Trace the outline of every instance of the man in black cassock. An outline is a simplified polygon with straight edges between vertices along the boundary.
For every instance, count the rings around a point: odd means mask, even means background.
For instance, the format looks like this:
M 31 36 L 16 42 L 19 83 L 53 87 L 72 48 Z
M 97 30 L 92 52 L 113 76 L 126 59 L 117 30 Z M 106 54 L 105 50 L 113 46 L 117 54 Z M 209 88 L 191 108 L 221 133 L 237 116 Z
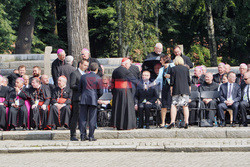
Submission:
M 50 103 L 51 93 L 48 87 L 41 84 L 40 80 L 37 78 L 33 78 L 32 82 L 31 83 L 33 88 L 32 88 L 30 93 L 31 99 L 31 124 L 34 129 L 46 129 L 47 127 L 48 105 L 49 106 Z
M 200 92 L 205 91 L 218 91 L 219 84 L 213 81 L 213 74 L 209 72 L 205 74 L 205 81 L 200 87 Z M 201 108 L 208 108 L 213 109 L 217 108 L 217 99 L 201 99 L 200 106 L 201 104 Z M 204 114 L 208 115 L 209 119 L 215 121 L 214 117 L 215 117 L 217 111 L 215 110 L 209 110 L 204 112 L 208 112 Z M 201 114 L 201 118 L 204 118 L 203 113 L 202 111 Z
M 132 83 L 138 84 L 138 81 L 129 70 L 128 70 L 131 64 L 130 60 L 127 58 L 123 58 L 121 65 L 121 66 L 115 69 L 112 74 L 112 92 L 113 96 L 112 103 L 112 111 L 111 122 L 111 126 L 115 127 L 119 130 L 125 130 L 132 129 L 136 128 L 136 116 L 134 106 L 134 99 L 132 89 Z
M 59 67 L 65 64 L 65 59 L 66 55 L 64 50 L 62 49 L 58 49 L 57 53 L 58 57 L 58 58 L 53 61 L 51 71 L 52 76 L 54 83 L 54 84 L 56 87 L 58 83 L 57 81 L 60 75 L 60 70 L 59 72 L 60 68 Z
M 70 115 L 71 113 L 70 107 L 72 95 L 72 92 L 70 88 L 68 87 L 67 86 L 67 78 L 64 76 L 60 76 L 58 79 L 58 87 L 55 88 L 52 93 L 51 105 L 48 122 L 48 125 L 51 126 L 56 129 L 58 127 L 64 126 L 66 128 L 70 127 L 69 126 Z
M 25 129 L 26 128 L 27 128 L 28 115 L 28 111 L 26 105 L 25 106 L 26 94 L 23 85 L 24 85 L 24 81 L 23 78 L 17 78 L 16 81 L 14 90 L 10 92 L 9 99 L 9 106 L 10 106 L 8 114 L 8 125 L 11 130 L 13 127 L 14 131 L 16 127 L 21 126 Z
M 3 79 L 2 75 L 1 77 L 0 75 L 0 128 L 1 128 L 5 130 L 6 130 L 6 107 L 8 106 L 8 102 L 7 99 L 9 96 L 9 89 L 6 87 L 2 85 Z

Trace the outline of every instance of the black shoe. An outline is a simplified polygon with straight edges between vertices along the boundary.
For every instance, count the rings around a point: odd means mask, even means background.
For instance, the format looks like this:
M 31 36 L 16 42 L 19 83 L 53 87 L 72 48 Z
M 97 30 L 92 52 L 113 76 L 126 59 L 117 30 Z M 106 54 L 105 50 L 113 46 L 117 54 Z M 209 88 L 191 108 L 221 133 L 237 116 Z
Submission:
M 226 123 L 223 119 L 220 124 L 220 127 L 225 127 L 226 125 Z
M 232 127 L 236 127 L 236 124 L 234 122 L 229 125 Z
M 81 135 L 81 141 L 85 141 L 90 139 L 86 136 Z
M 74 136 L 73 135 L 70 139 L 70 141 L 78 141 L 78 139 Z
M 188 129 L 189 124 L 187 123 L 185 123 L 184 128 L 184 129 Z
M 248 125 L 249 124 L 245 123 L 244 122 L 243 127 L 248 127 Z
M 96 141 L 98 140 L 92 137 L 91 138 L 90 136 L 89 141 Z
M 175 127 L 175 123 L 171 123 L 168 127 L 167 125 L 167 129 L 170 129 Z

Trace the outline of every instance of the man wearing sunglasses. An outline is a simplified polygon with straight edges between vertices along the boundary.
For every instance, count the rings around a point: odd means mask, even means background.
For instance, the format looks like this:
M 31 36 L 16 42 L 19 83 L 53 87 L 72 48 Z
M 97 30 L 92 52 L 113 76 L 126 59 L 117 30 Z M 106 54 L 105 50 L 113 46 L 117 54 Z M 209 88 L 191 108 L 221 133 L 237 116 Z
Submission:
M 248 126 L 247 121 L 247 108 L 249 108 L 250 106 L 250 71 L 249 71 L 245 73 L 243 78 L 245 83 L 243 87 L 242 88 L 242 98 L 240 102 L 239 108 L 240 108 L 239 112 L 241 113 L 242 123 L 243 126 L 246 127 Z

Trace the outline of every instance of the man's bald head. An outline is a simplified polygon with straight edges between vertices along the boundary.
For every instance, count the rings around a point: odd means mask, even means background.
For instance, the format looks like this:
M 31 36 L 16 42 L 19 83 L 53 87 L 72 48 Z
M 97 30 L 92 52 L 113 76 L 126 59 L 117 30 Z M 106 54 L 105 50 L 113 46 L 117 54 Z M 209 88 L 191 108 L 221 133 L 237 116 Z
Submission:
M 211 84 L 213 80 L 213 74 L 210 72 L 209 72 L 205 74 L 205 82 L 209 84 Z

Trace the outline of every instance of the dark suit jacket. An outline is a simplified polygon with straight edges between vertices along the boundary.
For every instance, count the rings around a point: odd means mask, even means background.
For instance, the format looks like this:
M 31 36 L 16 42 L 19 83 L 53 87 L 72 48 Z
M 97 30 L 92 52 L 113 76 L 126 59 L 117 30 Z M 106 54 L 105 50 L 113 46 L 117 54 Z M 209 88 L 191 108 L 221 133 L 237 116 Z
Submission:
M 241 84 L 241 102 L 243 99 L 245 87 L 248 85 L 245 82 L 243 84 Z M 248 101 L 250 103 L 250 97 L 248 97 Z M 250 89 L 248 86 L 248 89 Z M 250 91 L 250 90 L 249 90 Z
M 232 97 L 233 101 L 237 102 L 241 100 L 241 91 L 240 86 L 236 83 L 233 84 L 232 93 Z M 223 102 L 227 100 L 228 84 L 229 83 L 225 83 L 221 85 L 220 88 L 220 92 L 219 90 L 220 96 L 219 98 L 221 103 L 225 103 Z
M 155 87 L 150 87 L 148 88 L 150 89 L 146 90 L 142 88 L 138 87 L 137 88 L 135 96 L 135 104 L 139 104 L 143 102 L 144 100 L 145 99 L 153 104 L 155 104 L 155 100 L 156 101 L 158 97 L 157 90 L 156 91 Z M 143 84 L 143 81 L 141 81 L 141 84 Z
M 8 86 L 13 87 L 14 89 L 15 85 L 15 81 L 18 77 L 22 77 L 20 75 L 15 73 L 11 73 L 7 78 L 8 78 Z
M 132 64 L 129 69 L 129 71 L 136 77 L 134 78 L 140 79 L 141 77 L 141 75 L 138 67 Z
M 83 105 L 89 105 L 96 106 L 98 105 L 97 100 L 101 97 L 103 93 L 102 86 L 102 78 L 98 76 L 98 75 L 93 72 L 91 72 L 84 75 L 82 75 L 79 85 L 79 92 L 81 92 L 81 99 L 80 104 Z
M 191 84 L 195 84 L 193 85 L 198 84 L 202 85 L 205 81 L 205 75 L 201 75 L 199 79 L 198 78 L 197 76 L 192 76 L 191 80 Z
M 214 74 L 213 77 L 213 81 L 217 83 L 222 83 L 223 76 L 226 74 L 222 74 L 221 78 L 219 73 L 216 74 Z
M 181 94 L 189 95 L 190 93 L 189 86 L 191 85 L 189 71 L 187 67 L 182 65 L 178 65 L 173 67 L 172 66 L 172 70 L 170 76 L 170 85 L 173 86 L 173 90 L 172 95 L 183 95 Z
M 77 102 L 79 102 L 81 97 L 81 92 L 79 90 L 79 83 L 82 75 L 81 74 L 78 69 L 76 70 L 75 71 L 71 73 L 70 78 L 70 87 L 73 91 L 72 101 Z
M 98 71 L 97 76 L 98 74 L 101 78 L 103 76 L 102 72 L 103 73 L 102 69 L 100 65 L 101 65 L 99 61 L 96 59 L 91 57 L 87 60 L 89 60 L 89 65 L 93 62 L 97 63 L 99 67 L 98 66 Z M 88 68 L 88 70 L 89 70 L 89 69 Z
M 71 65 L 67 64 L 60 66 L 59 69 L 59 74 L 60 76 L 63 75 L 67 78 L 67 86 L 71 85 L 70 84 L 70 74 L 76 70 L 76 68 Z
M 184 55 L 185 54 L 181 54 L 182 59 L 183 57 L 184 63 L 185 64 L 186 64 L 191 68 L 189 69 L 193 68 L 193 65 L 189 57 Z M 171 57 L 172 60 L 176 57 L 173 53 L 173 55 Z
M 241 87 L 244 86 L 245 82 L 243 78 L 244 77 L 240 75 L 242 74 L 238 74 L 236 75 L 237 79 L 236 77 L 236 83 L 238 83 Z M 243 84 L 243 85 L 242 86 L 242 84 Z

